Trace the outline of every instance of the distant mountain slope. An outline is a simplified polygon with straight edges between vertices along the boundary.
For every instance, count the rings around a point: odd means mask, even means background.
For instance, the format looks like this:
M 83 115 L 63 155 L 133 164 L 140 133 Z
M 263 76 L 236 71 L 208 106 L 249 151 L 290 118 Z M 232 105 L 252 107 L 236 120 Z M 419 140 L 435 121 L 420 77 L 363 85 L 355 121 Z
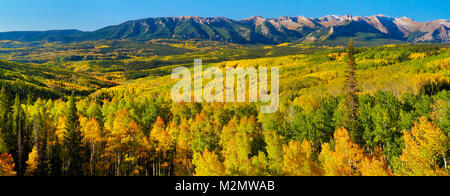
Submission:
M 81 37 L 85 33 L 81 31 L 77 30 L 50 30 L 48 31 L 18 31 L 4 32 L 0 33 L 0 40 L 23 41 L 27 42 L 34 41 L 39 41 L 43 40 L 52 42 L 55 41 L 75 41 Z
M 88 40 L 115 39 L 130 39 L 147 40 L 163 38 L 176 39 L 203 39 L 244 44 L 277 44 L 285 42 L 304 41 L 327 41 L 342 37 L 355 36 L 362 33 L 369 34 L 382 39 L 413 42 L 433 42 L 450 43 L 450 20 L 447 19 L 421 23 L 405 17 L 396 18 L 380 15 L 366 17 L 354 16 L 337 16 L 332 15 L 319 18 L 295 17 L 264 18 L 256 16 L 242 20 L 234 20 L 222 17 L 199 17 L 195 16 L 150 18 L 130 21 L 117 25 L 107 27 L 91 32 L 83 32 L 75 30 L 37 32 L 10 32 L 0 33 L 0 40 L 27 41 L 60 41 L 67 42 Z

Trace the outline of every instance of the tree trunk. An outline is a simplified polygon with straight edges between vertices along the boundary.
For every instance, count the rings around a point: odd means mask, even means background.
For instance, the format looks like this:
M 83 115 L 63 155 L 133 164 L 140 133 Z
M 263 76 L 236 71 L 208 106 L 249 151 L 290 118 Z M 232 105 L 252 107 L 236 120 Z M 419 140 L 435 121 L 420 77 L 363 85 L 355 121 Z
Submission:
M 18 162 L 19 172 L 19 176 L 21 176 L 24 174 L 22 173 L 23 169 L 22 163 L 23 161 L 22 155 L 23 153 L 22 144 L 22 140 L 21 125 L 19 125 L 18 132 L 18 138 L 17 136 L 18 143 Z
M 448 169 L 446 158 L 444 156 L 444 168 L 447 169 Z

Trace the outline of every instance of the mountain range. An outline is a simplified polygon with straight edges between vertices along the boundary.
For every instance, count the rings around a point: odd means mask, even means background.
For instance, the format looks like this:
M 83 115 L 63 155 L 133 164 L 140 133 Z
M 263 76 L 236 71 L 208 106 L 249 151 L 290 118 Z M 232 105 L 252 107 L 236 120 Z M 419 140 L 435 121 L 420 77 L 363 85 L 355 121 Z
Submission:
M 76 30 L 28 31 L 0 32 L 0 40 L 23 41 L 49 41 L 74 42 L 90 40 L 104 40 L 127 39 L 143 40 L 162 39 L 201 39 L 243 44 L 278 44 L 288 42 L 297 42 L 330 41 L 345 37 L 354 37 L 366 35 L 367 39 L 382 39 L 416 43 L 427 42 L 450 43 L 450 19 L 444 19 L 427 22 L 418 22 L 406 17 L 396 18 L 382 15 L 378 15 L 365 17 L 348 15 L 344 16 L 329 15 L 321 18 L 311 18 L 302 16 L 294 17 L 267 18 L 256 16 L 241 20 L 235 20 L 223 17 L 199 17 L 195 16 L 150 18 L 128 21 L 118 25 L 110 26 L 95 31 L 87 32 Z

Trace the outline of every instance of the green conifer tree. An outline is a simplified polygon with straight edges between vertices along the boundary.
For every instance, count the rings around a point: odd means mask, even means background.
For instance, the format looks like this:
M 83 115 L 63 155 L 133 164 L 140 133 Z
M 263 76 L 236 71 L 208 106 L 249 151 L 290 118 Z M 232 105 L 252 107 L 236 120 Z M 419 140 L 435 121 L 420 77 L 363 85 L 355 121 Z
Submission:
M 358 85 L 356 77 L 356 63 L 354 57 L 355 52 L 353 40 L 354 39 L 350 38 L 347 51 L 348 57 L 347 66 L 348 64 L 347 72 L 346 81 L 344 89 L 346 99 L 345 100 L 345 106 L 346 108 L 344 120 L 345 127 L 349 130 L 354 141 L 360 143 L 362 140 L 362 134 L 358 130 L 358 121 L 357 117 L 358 107 L 358 97 L 357 93 L 359 92 Z
M 26 118 L 25 113 L 21 105 L 19 96 L 20 95 L 16 94 L 15 102 L 13 108 L 13 116 L 12 120 L 13 126 L 13 131 L 17 137 L 17 153 L 15 161 L 19 177 L 23 175 L 25 171 L 25 161 L 24 156 L 27 156 L 24 152 L 24 135 L 25 131 L 26 124 L 25 126 Z
M 68 104 L 68 108 L 66 129 L 67 129 L 66 142 L 69 157 L 68 172 L 67 170 L 69 176 L 82 176 L 83 153 L 82 138 L 82 134 L 80 130 L 80 125 L 76 106 L 76 102 L 73 94 L 69 99 Z
M 62 176 L 62 162 L 60 154 L 61 151 L 60 150 L 61 147 L 59 143 L 57 137 L 53 145 L 49 145 L 48 150 L 48 167 L 47 172 L 48 170 L 48 176 Z
M 14 136 L 11 131 L 11 123 L 9 119 L 11 111 L 11 105 L 9 93 L 7 88 L 5 84 L 4 83 L 0 92 L 0 139 L 1 145 L 4 149 L 2 150 L 8 153 L 12 151 L 13 151 L 12 146 L 14 143 Z

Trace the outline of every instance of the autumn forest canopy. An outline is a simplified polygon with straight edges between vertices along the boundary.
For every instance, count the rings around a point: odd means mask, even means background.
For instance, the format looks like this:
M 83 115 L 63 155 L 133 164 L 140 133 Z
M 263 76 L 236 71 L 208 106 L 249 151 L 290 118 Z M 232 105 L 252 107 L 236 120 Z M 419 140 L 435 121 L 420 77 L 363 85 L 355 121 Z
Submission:
M 450 45 L 431 43 L 413 44 L 409 43 L 383 44 L 367 47 L 359 38 L 344 45 L 334 45 L 289 42 L 276 45 L 249 45 L 197 39 L 184 40 L 170 39 L 156 39 L 149 41 L 125 40 L 104 40 L 67 43 L 53 42 L 0 41 L 0 105 L 0 176 L 264 176 L 450 176 Z M 223 70 L 230 67 L 280 67 L 280 105 L 277 113 L 265 114 L 260 112 L 260 103 L 174 103 L 170 95 L 171 88 L 177 81 L 169 76 L 175 67 L 184 66 L 193 71 L 193 60 L 203 59 L 204 67 L 218 67 Z

